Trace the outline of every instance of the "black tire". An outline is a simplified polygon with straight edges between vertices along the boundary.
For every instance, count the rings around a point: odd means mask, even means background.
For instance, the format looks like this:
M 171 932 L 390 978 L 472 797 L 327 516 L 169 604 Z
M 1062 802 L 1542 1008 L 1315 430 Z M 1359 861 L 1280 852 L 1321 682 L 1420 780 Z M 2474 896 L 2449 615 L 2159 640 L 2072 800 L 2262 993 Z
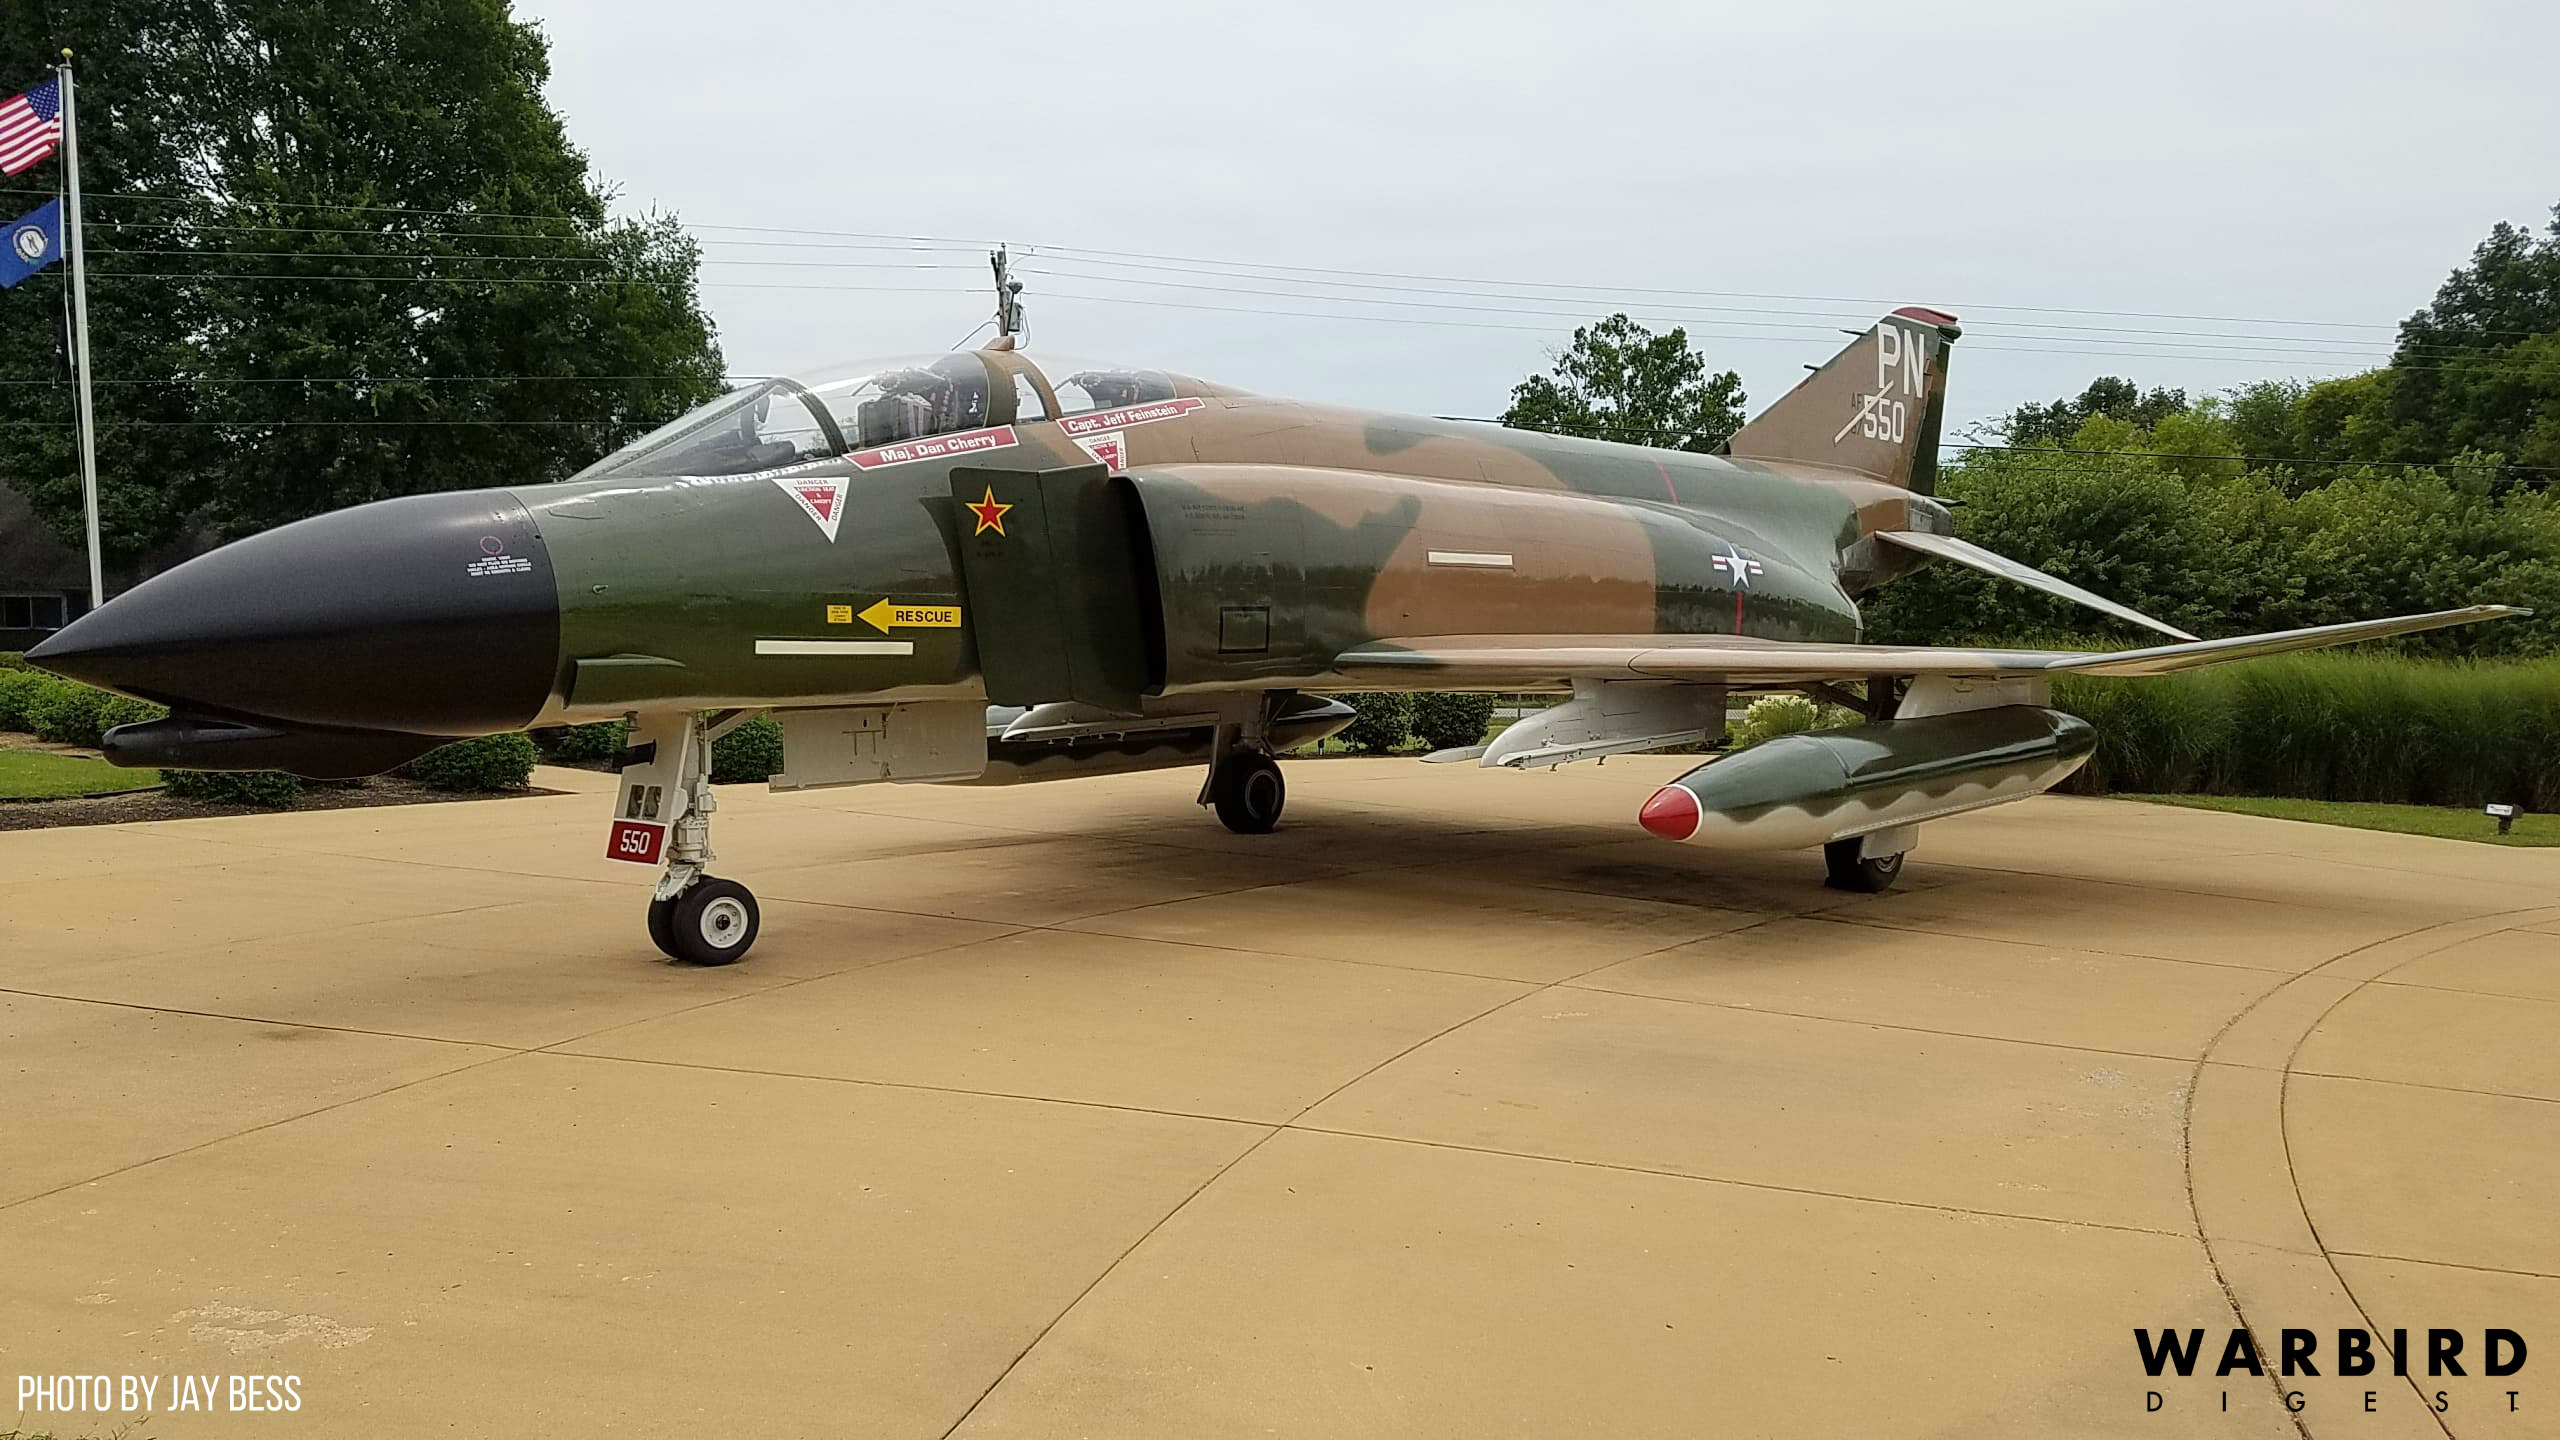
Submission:
M 653 897 L 648 908 L 647 925 L 649 937 L 660 952 L 671 958 L 677 958 L 673 936 L 673 913 L 678 901 L 671 899 L 662 900 Z
M 1212 802 L 1221 821 L 1230 831 L 1241 834 L 1266 834 L 1276 828 L 1285 807 L 1286 788 L 1276 759 L 1260 751 L 1242 751 L 1229 755 L 1220 765 L 1212 783 Z
M 1861 893 L 1881 893 L 1890 888 L 1898 877 L 1905 858 L 1903 853 L 1872 859 L 1861 857 L 1862 839 L 1851 839 L 1827 843 L 1823 848 L 1828 873 L 1826 883 L 1831 887 Z
M 747 888 L 733 881 L 706 877 L 698 881 L 673 902 L 669 918 L 669 954 L 682 963 L 707 966 L 727 965 L 742 959 L 757 938 L 761 916 L 756 901 Z

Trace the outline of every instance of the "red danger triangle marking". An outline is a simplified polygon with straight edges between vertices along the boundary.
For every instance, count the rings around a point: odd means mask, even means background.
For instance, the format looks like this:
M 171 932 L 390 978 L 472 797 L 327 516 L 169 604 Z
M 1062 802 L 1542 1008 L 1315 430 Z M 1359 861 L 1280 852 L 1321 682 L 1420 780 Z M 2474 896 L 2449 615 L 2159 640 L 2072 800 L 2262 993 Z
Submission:
M 799 479 L 774 476 L 773 483 L 793 499 L 831 543 L 837 538 L 846 495 L 846 481 L 842 478 Z

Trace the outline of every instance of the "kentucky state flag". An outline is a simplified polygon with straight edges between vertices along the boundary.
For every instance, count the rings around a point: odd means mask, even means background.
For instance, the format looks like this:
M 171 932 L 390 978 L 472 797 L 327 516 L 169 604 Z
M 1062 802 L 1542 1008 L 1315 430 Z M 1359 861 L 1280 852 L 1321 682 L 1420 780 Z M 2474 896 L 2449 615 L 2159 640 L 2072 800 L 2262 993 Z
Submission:
M 60 258 L 62 247 L 61 201 L 49 202 L 7 226 L 0 249 L 0 288 L 11 288 Z

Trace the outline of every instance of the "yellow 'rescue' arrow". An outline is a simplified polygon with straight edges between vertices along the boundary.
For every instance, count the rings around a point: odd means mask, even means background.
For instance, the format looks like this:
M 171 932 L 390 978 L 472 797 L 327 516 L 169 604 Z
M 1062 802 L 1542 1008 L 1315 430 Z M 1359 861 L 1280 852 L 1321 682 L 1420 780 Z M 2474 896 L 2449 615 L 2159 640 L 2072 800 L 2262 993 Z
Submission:
M 860 618 L 884 634 L 894 628 L 959 628 L 962 624 L 962 609 L 959 605 L 899 604 L 883 598 L 860 613 Z

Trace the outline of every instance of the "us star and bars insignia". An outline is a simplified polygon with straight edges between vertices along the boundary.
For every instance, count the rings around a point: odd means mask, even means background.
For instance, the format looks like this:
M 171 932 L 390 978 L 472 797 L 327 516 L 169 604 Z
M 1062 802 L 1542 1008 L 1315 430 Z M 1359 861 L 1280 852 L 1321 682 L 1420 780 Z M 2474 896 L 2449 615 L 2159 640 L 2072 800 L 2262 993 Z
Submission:
M 1752 578 L 1763 573 L 1765 568 L 1763 562 L 1749 557 L 1736 546 L 1729 544 L 1726 554 L 1715 556 L 1713 560 L 1714 568 L 1730 577 L 1738 588 L 1748 588 Z

